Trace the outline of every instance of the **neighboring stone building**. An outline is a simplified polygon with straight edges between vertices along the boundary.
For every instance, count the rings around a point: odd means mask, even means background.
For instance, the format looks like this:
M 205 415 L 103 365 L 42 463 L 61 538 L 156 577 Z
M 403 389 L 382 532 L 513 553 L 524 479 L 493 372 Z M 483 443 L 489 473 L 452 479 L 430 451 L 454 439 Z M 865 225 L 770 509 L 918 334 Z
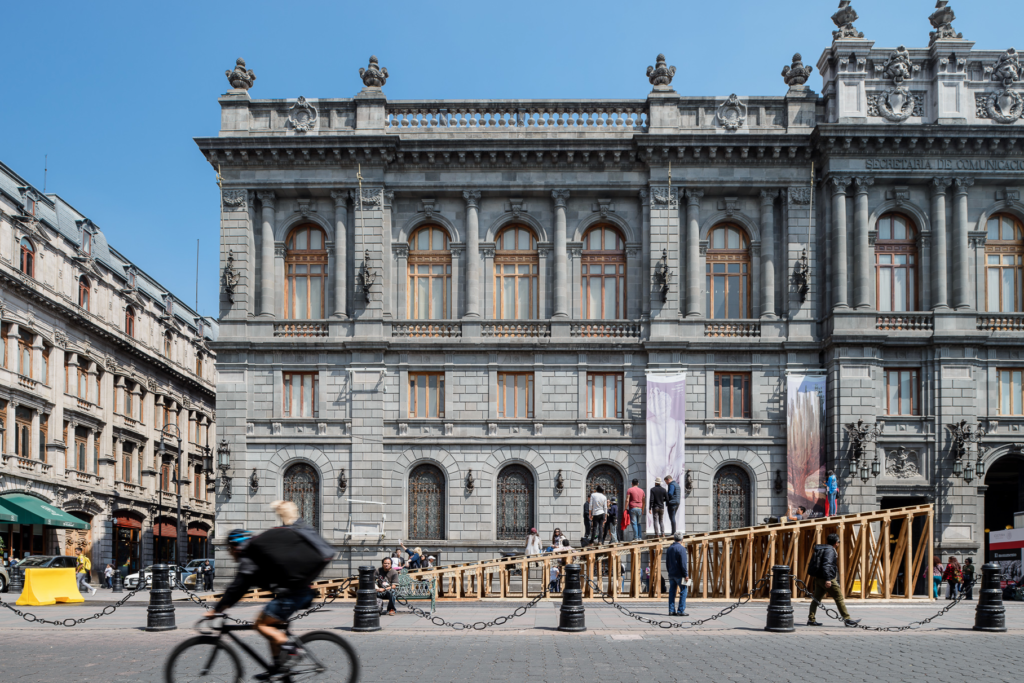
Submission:
M 208 556 L 214 520 L 212 496 L 201 468 L 202 447 L 215 441 L 215 358 L 208 345 L 216 338 L 217 322 L 199 316 L 111 246 L 98 226 L 55 194 L 44 194 L 0 163 L 0 425 L 3 429 L 0 465 L 0 537 L 8 554 L 76 554 L 83 549 L 91 556 L 96 577 L 108 562 L 128 560 L 133 571 L 158 559 L 174 560 L 174 538 L 180 539 L 180 559 Z M 177 486 L 173 474 L 178 451 L 173 424 L 181 431 L 182 519 L 175 523 Z M 168 424 L 165 457 L 160 457 L 160 432 Z
M 812 70 L 796 57 L 782 72 L 789 91 L 777 96 L 681 96 L 670 86 L 676 70 L 660 58 L 647 72 L 654 89 L 645 100 L 391 101 L 382 92 L 388 74 L 372 57 L 356 97 L 255 100 L 248 95 L 255 76 L 240 61 L 222 98 L 221 134 L 196 143 L 223 178 L 221 335 L 217 341 L 222 432 L 229 446 L 233 496 L 217 496 L 218 529 L 270 524 L 267 501 L 290 497 L 342 554 L 333 571 L 346 574 L 402 539 L 440 553 L 440 563 L 463 561 L 521 549 L 529 526 L 548 538 L 555 526 L 580 539 L 584 493 L 598 480 L 621 492 L 633 477 L 645 481 L 645 373 L 687 370 L 687 532 L 744 525 L 787 512 L 786 373 L 826 374 L 827 460 L 839 475 L 841 513 L 932 501 L 937 505 L 936 552 L 979 554 L 986 526 L 1006 525 L 1023 505 L 1021 376 L 1024 153 L 1020 61 L 1014 49 L 979 50 L 952 30 L 952 10 L 939 3 L 928 48 L 878 48 L 854 28 L 854 10 L 844 1 L 833 18 L 839 30 L 816 64 L 824 83 L 820 96 L 806 85 Z M 975 444 L 958 460 L 947 423 L 985 430 L 980 468 Z M 858 460 L 845 425 L 859 421 L 867 448 Z M 924 20 L 907 35 L 925 38 Z

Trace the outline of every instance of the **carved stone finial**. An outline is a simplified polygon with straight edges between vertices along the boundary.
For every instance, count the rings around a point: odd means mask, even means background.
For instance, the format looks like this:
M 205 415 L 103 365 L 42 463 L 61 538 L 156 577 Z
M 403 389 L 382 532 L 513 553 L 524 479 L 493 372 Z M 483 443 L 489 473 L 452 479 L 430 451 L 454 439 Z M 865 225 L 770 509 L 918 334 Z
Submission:
M 850 0 L 840 0 L 838 11 L 832 15 L 831 19 L 838 28 L 838 30 L 833 32 L 833 39 L 856 38 L 864 38 L 864 34 L 856 29 L 853 24 L 859 18 L 856 12 L 850 5 Z
M 901 45 L 895 51 L 891 52 L 883 68 L 883 73 L 885 78 L 892 79 L 897 86 L 901 84 L 904 80 L 909 80 L 914 72 L 918 71 L 920 67 L 911 64 L 909 53 L 905 47 Z
M 651 84 L 655 86 L 663 85 L 666 86 L 670 85 L 676 71 L 676 66 L 667 66 L 664 54 L 658 54 L 656 60 L 656 67 L 648 66 L 646 73 Z
M 955 31 L 951 24 L 956 18 L 952 8 L 947 7 L 948 0 L 937 0 L 936 5 L 936 10 L 928 17 L 931 24 L 936 30 L 929 33 L 930 39 L 929 46 L 939 39 L 962 39 L 962 34 Z
M 783 76 L 785 83 L 789 86 L 800 86 L 805 84 L 813 71 L 813 67 L 803 65 L 802 61 L 802 57 L 800 53 L 793 54 L 792 65 L 783 67 L 781 75 Z
M 256 77 L 253 71 L 245 68 L 246 64 L 244 59 L 238 57 L 234 70 L 226 70 L 225 74 L 233 89 L 249 90 L 253 85 Z
M 377 56 L 371 56 L 367 69 L 359 68 L 359 74 L 366 87 L 380 87 L 384 86 L 389 75 L 387 69 L 379 67 Z

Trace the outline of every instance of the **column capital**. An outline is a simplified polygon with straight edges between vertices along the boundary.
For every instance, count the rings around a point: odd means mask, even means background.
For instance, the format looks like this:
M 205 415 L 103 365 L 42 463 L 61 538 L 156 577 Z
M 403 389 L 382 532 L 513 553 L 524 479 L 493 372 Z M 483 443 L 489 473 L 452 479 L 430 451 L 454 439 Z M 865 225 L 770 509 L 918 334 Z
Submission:
M 874 184 L 875 181 L 873 177 L 858 176 L 853 178 L 856 194 L 867 194 L 869 187 Z
M 851 177 L 831 176 L 825 181 L 832 187 L 833 194 L 845 194 L 851 181 Z
M 481 192 L 477 190 L 468 190 L 463 192 L 463 196 L 466 202 L 467 208 L 478 208 L 478 203 L 481 196 Z
M 272 191 L 257 191 L 257 196 L 263 205 L 263 208 L 268 208 L 273 209 L 275 205 L 276 197 L 275 193 Z
M 649 194 L 648 189 L 640 189 L 638 192 L 639 199 L 640 199 L 642 204 L 646 204 Z
M 932 196 L 944 194 L 949 186 L 952 182 L 952 178 L 946 177 L 933 177 L 930 183 L 930 189 Z
M 349 190 L 332 190 L 330 194 L 335 204 L 335 208 L 347 208 L 347 202 L 351 194 Z
M 570 194 L 569 190 L 565 189 L 557 189 L 552 191 L 552 195 L 556 207 L 564 208 L 566 204 L 566 200 L 569 198 Z
M 764 189 L 759 192 L 762 206 L 769 206 L 774 204 L 774 200 L 778 193 L 778 191 L 774 189 Z
M 955 194 L 966 194 L 968 190 L 974 183 L 974 179 L 969 177 L 957 177 L 953 179 Z
M 687 206 L 691 206 L 695 207 L 699 206 L 699 201 L 704 195 L 703 190 L 695 189 L 687 189 L 685 192 Z

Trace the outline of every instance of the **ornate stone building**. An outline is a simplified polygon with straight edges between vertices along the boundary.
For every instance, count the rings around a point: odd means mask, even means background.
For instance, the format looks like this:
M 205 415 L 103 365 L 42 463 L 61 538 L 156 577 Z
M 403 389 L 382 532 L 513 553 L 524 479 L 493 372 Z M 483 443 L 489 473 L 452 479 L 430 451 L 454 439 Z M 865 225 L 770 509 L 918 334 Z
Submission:
M 106 563 L 128 561 L 133 571 L 159 558 L 173 561 L 175 539 L 179 539 L 181 559 L 208 556 L 214 520 L 213 497 L 201 468 L 203 447 L 215 441 L 215 358 L 209 343 L 216 339 L 217 322 L 200 317 L 109 244 L 99 226 L 55 194 L 45 194 L 0 163 L 0 435 L 0 535 L 7 554 L 90 554 L 97 577 Z M 176 521 L 176 462 L 181 464 L 182 519 Z M 166 434 L 163 458 L 160 449 L 161 430 Z
M 816 62 L 820 94 L 809 86 L 812 69 L 795 54 L 774 96 L 682 96 L 671 87 L 675 71 L 662 56 L 646 72 L 653 89 L 645 100 L 394 101 L 384 95 L 388 73 L 372 57 L 355 98 L 251 99 L 254 76 L 240 60 L 223 97 L 220 134 L 196 143 L 223 178 L 221 334 L 218 340 L 219 410 L 230 451 L 231 496 L 217 495 L 219 528 L 268 525 L 267 501 L 289 496 L 343 553 L 333 572 L 346 573 L 402 539 L 440 554 L 441 564 L 519 550 L 531 525 L 548 537 L 556 526 L 579 539 L 585 493 L 598 481 L 620 493 L 633 477 L 645 481 L 645 376 L 651 372 L 686 370 L 688 391 L 685 498 L 687 532 L 745 525 L 787 512 L 787 373 L 826 375 L 826 458 L 839 477 L 841 513 L 933 501 L 938 507 L 936 551 L 978 556 L 987 526 L 1012 524 L 1012 512 L 1023 507 L 1021 375 L 1024 148 L 1019 55 L 1012 49 L 979 50 L 952 29 L 953 11 L 940 1 L 926 48 L 878 47 L 853 26 L 857 15 L 845 0 L 836 14 L 833 40 Z M 948 426 L 964 420 L 961 453 Z M 924 19 L 907 37 L 926 39 Z

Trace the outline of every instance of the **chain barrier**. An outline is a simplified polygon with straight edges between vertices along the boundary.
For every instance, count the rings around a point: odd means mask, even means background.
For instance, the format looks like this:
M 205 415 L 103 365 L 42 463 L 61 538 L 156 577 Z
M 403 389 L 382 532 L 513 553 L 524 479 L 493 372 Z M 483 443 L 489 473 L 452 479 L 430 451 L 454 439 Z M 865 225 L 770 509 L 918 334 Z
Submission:
M 869 631 L 880 632 L 900 632 L 908 630 L 914 630 L 929 623 L 935 619 L 944 615 L 960 603 L 979 580 L 979 577 L 975 577 L 970 584 L 966 584 L 961 590 L 960 595 L 952 600 L 942 609 L 931 617 L 902 626 L 879 627 L 856 624 L 856 628 Z M 803 581 L 790 574 L 794 584 L 805 595 L 813 600 L 814 596 Z M 845 621 L 837 610 L 830 608 L 819 602 L 819 607 L 830 617 L 845 623 Z
M 60 626 L 71 627 L 83 624 L 88 621 L 112 614 L 133 596 L 138 592 L 137 588 L 126 595 L 116 603 L 104 607 L 102 611 L 88 617 L 78 618 L 69 618 L 62 620 L 49 620 L 30 613 L 20 611 L 17 608 L 6 602 L 0 601 L 0 605 L 6 608 L 30 623 L 38 623 L 55 626 Z
M 409 605 L 407 599 L 396 596 L 395 601 L 408 608 L 410 613 L 429 620 L 433 625 L 449 627 L 457 631 L 472 630 L 482 631 L 489 627 L 500 626 L 517 617 L 524 616 L 528 610 L 536 606 L 548 593 L 548 589 L 545 585 L 544 590 L 526 605 L 518 607 L 511 615 L 498 617 L 488 622 L 481 621 L 470 624 L 462 622 L 446 622 L 443 617 L 435 616 L 416 607 Z
M 340 586 L 333 586 L 327 589 L 325 597 L 323 601 L 298 614 L 293 616 L 289 619 L 289 623 L 305 617 L 321 609 L 328 604 L 332 603 L 347 591 L 354 579 L 350 577 L 346 579 Z M 199 596 L 182 585 L 179 589 L 187 594 L 190 601 L 208 610 L 213 610 L 213 606 L 210 605 Z M 253 622 L 232 617 L 222 613 L 223 618 L 238 624 L 251 625 Z

